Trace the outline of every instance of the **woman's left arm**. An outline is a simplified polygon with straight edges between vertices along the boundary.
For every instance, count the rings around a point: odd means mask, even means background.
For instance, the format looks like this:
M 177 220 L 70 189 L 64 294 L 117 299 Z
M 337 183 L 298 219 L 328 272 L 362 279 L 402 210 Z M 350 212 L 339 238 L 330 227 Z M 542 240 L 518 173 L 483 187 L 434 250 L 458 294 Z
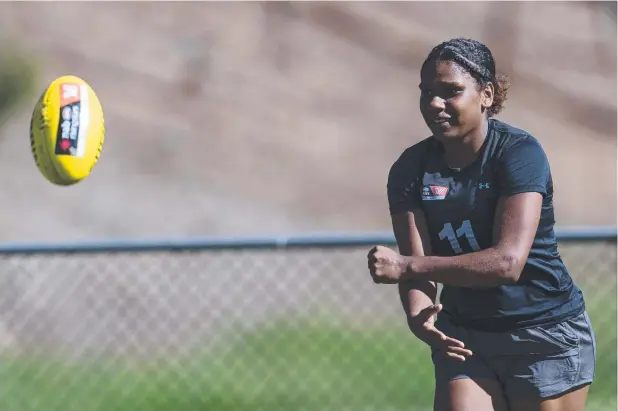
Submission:
M 524 267 L 539 225 L 544 198 L 551 189 L 551 178 L 548 160 L 540 144 L 531 135 L 517 140 L 509 147 L 505 149 L 498 162 L 498 179 L 500 187 L 500 197 L 495 214 L 493 243 L 491 247 L 472 253 L 449 257 L 430 256 L 418 257 L 402 256 L 387 248 L 378 246 L 372 249 L 368 257 L 372 276 L 377 283 L 390 283 L 411 280 L 421 280 L 432 281 L 448 285 L 473 288 L 485 288 L 517 283 Z
M 430 256 L 418 258 L 410 257 L 405 259 L 405 265 L 401 280 L 413 279 L 433 281 L 447 285 L 476 288 L 484 288 L 517 283 L 527 258 L 538 227 L 543 198 L 542 194 L 535 192 L 525 192 L 508 197 L 500 198 L 496 212 L 496 240 L 492 247 L 473 253 L 450 257 L 442 257 Z

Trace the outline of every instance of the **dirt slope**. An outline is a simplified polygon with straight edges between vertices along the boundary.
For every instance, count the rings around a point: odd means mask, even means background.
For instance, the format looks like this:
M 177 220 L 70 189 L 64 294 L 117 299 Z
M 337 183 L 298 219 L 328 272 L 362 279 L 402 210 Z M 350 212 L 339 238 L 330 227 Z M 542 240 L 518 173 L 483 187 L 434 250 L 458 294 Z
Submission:
M 558 223 L 562 225 L 616 224 L 616 42 L 614 21 L 600 12 L 577 3 L 522 3 L 518 6 L 468 2 L 451 4 L 456 10 L 445 13 L 445 3 L 306 3 L 48 3 L 1 3 L 0 20 L 4 33 L 38 54 L 41 88 L 57 76 L 70 73 L 84 77 L 95 87 L 105 108 L 108 139 L 100 162 L 90 179 L 72 188 L 57 188 L 42 180 L 31 159 L 28 146 L 28 107 L 1 130 L 0 170 L 6 177 L 0 185 L 0 206 L 11 214 L 0 222 L 0 241 L 152 236 L 282 234 L 328 230 L 365 231 L 389 229 L 384 192 L 387 169 L 402 150 L 428 134 L 417 111 L 417 71 L 430 47 L 452 36 L 472 36 L 487 42 L 516 81 L 503 119 L 531 131 L 547 148 L 555 176 Z M 561 25 L 549 24 L 559 15 Z

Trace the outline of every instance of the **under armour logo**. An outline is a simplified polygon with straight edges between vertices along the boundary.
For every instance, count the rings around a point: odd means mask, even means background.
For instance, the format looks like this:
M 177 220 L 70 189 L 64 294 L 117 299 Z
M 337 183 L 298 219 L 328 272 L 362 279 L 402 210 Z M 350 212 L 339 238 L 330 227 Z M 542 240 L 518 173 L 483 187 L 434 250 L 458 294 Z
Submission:
M 478 186 L 479 189 L 488 189 L 490 188 L 490 184 L 488 183 L 479 183 Z

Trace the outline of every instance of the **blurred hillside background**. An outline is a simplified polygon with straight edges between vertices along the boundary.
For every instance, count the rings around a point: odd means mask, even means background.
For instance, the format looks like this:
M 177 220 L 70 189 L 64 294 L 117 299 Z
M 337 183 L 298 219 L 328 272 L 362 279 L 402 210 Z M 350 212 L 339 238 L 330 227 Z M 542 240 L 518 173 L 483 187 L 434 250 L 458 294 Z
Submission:
M 4 2 L 0 6 L 0 171 L 5 177 L 0 185 L 0 242 L 73 241 L 114 238 L 306 234 L 310 232 L 390 232 L 385 185 L 390 166 L 404 149 L 429 135 L 418 111 L 419 68 L 432 47 L 449 38 L 465 36 L 482 40 L 493 50 L 499 71 L 510 75 L 514 83 L 501 119 L 533 133 L 545 147 L 553 169 L 557 226 L 616 226 L 616 89 L 616 2 L 546 2 Z M 287 248 L 278 242 L 269 248 L 137 251 L 128 249 L 82 253 L 0 249 L 0 411 L 345 411 L 428 411 L 433 401 L 433 371 L 428 347 L 410 335 L 395 287 L 373 285 L 366 270 L 367 245 Z M 78 75 L 94 86 L 106 114 L 106 139 L 102 155 L 91 176 L 74 187 L 54 187 L 39 174 L 29 150 L 29 119 L 37 97 L 53 79 L 66 74 Z M 575 281 L 583 289 L 598 342 L 598 368 L 587 411 L 616 411 L 616 235 L 585 241 L 561 241 L 560 250 Z
M 433 46 L 453 36 L 468 36 L 486 42 L 495 54 L 498 70 L 510 74 L 514 82 L 506 109 L 499 118 L 531 132 L 541 141 L 549 155 L 555 180 L 557 225 L 616 225 L 616 36 L 615 3 L 549 2 L 324 2 L 320 3 L 254 2 L 128 3 L 54 2 L 0 4 L 0 34 L 34 66 L 34 84 L 25 99 L 0 130 L 0 170 L 6 177 L 0 187 L 0 205 L 11 214 L 0 222 L 0 240 L 66 240 L 86 238 L 303 233 L 309 231 L 369 231 L 390 229 L 385 196 L 385 180 L 390 165 L 405 148 L 429 135 L 417 109 L 420 65 Z M 41 178 L 31 158 L 28 143 L 29 115 L 38 95 L 50 81 L 66 73 L 81 76 L 93 86 L 103 104 L 108 129 L 102 157 L 89 179 L 71 188 L 54 187 Z

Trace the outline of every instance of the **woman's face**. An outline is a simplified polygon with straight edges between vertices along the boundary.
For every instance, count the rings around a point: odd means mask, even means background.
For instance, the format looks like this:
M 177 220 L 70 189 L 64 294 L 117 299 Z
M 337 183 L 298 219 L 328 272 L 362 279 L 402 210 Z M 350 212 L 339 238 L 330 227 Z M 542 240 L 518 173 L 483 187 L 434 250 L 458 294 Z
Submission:
M 441 141 L 463 138 L 482 124 L 485 110 L 490 107 L 493 102 L 493 87 L 491 83 L 484 87 L 480 88 L 478 83 L 466 70 L 456 63 L 451 61 L 442 61 L 435 64 L 426 64 L 421 73 L 421 84 L 420 111 L 427 125 L 433 133 L 434 137 Z

